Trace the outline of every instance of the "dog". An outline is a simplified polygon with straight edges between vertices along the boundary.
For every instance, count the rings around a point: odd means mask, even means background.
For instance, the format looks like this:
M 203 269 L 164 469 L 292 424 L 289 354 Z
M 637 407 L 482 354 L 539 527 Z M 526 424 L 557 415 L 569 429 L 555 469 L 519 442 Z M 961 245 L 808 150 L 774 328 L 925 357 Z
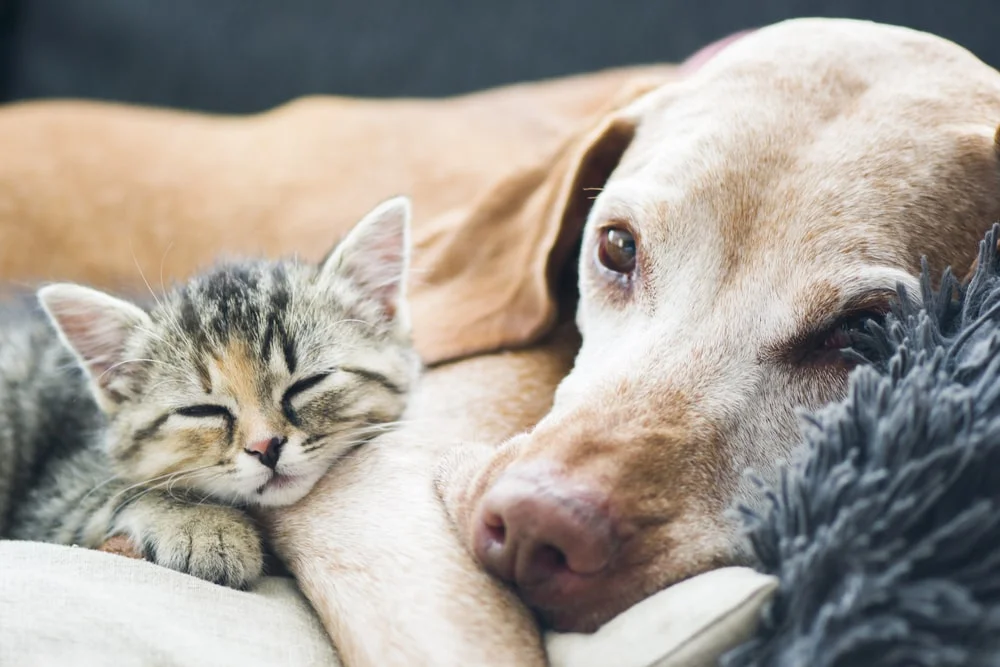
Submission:
M 730 509 L 737 501 L 755 507 L 763 493 L 744 471 L 771 481 L 780 462 L 794 460 L 800 412 L 843 397 L 855 359 L 842 353 L 870 321 L 878 321 L 891 307 L 899 286 L 916 296 L 922 255 L 933 270 L 967 271 L 977 240 L 1000 215 L 1000 75 L 954 43 L 912 30 L 855 21 L 801 19 L 770 26 L 732 42 L 683 81 L 659 88 L 618 113 L 602 140 L 624 147 L 607 182 L 584 184 L 599 191 L 586 219 L 580 243 L 578 325 L 583 341 L 571 372 L 560 382 L 551 411 L 532 429 L 478 459 L 464 448 L 444 466 L 438 486 L 466 546 L 483 567 L 508 583 L 551 629 L 588 632 L 663 587 L 710 569 L 747 560 L 745 544 Z

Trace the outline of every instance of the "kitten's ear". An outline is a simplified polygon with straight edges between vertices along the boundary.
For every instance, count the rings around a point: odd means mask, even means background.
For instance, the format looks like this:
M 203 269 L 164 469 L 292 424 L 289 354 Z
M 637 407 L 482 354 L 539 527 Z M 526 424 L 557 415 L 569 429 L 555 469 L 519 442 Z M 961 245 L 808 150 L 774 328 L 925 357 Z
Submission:
M 116 382 L 127 369 L 122 368 L 122 373 L 112 372 L 125 361 L 125 346 L 129 335 L 136 327 L 152 325 L 146 312 L 137 306 L 99 291 L 73 284 L 53 284 L 40 289 L 38 293 L 39 300 L 58 332 L 63 342 L 72 350 L 89 374 L 101 399 L 114 395 Z
M 407 273 L 409 265 L 411 204 L 407 197 L 397 197 L 382 203 L 365 216 L 334 249 L 321 267 L 320 280 L 326 280 L 337 277 L 348 278 L 364 290 L 367 296 L 379 303 L 388 317 L 408 327 L 405 298 Z

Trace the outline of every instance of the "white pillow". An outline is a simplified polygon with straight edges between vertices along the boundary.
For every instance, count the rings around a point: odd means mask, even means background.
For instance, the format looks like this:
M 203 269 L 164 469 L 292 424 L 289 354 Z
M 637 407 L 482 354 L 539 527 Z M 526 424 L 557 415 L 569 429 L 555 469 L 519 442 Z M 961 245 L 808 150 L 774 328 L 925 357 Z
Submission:
M 713 664 L 725 652 L 750 637 L 756 627 L 760 609 L 772 596 L 778 585 L 777 578 L 743 567 L 730 567 L 711 571 L 676 584 L 633 606 L 592 634 L 550 633 L 545 639 L 552 667 L 698 667 Z
M 141 561 L 84 549 L 28 542 L 0 541 L 0 666 L 23 667 L 270 667 L 278 664 L 299 667 L 336 667 L 339 663 L 323 627 L 291 579 L 266 577 L 250 592 L 235 591 Z
M 21 667 L 107 665 L 111 655 L 116 666 L 209 666 L 260 667 L 275 665 L 334 667 L 339 664 L 322 626 L 290 579 L 266 578 L 251 592 L 234 591 L 143 562 L 88 550 L 25 542 L 0 541 L 0 664 Z M 745 568 L 726 568 L 695 577 L 662 591 L 621 614 L 592 635 L 550 634 L 547 641 L 552 667 L 692 667 L 708 664 L 752 633 L 759 610 L 776 588 L 777 580 Z

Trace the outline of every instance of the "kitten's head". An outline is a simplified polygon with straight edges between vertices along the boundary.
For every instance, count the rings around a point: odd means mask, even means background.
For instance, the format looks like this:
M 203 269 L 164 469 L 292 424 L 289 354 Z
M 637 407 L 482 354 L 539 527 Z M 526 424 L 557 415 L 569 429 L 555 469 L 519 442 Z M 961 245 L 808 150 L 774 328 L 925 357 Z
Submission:
M 270 506 L 290 504 L 306 494 L 334 460 L 399 418 L 420 364 L 410 344 L 404 291 L 408 257 L 409 201 L 399 197 L 381 205 L 365 217 L 319 266 L 295 261 L 256 261 L 221 265 L 162 296 L 150 310 L 84 287 L 62 283 L 40 289 L 39 298 L 63 339 L 88 374 L 96 400 L 109 419 L 108 450 L 121 476 L 132 483 L 150 480 L 166 489 L 183 490 L 228 502 Z

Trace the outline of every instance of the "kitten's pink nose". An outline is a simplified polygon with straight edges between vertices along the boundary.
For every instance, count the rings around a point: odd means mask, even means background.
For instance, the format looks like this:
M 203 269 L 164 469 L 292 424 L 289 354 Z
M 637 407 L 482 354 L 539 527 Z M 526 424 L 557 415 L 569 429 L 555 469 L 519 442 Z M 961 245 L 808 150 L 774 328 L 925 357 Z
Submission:
M 273 470 L 275 469 L 282 449 L 286 441 L 286 438 L 275 436 L 268 439 L 264 439 L 251 443 L 245 447 L 245 451 L 252 456 L 255 456 L 265 466 Z

